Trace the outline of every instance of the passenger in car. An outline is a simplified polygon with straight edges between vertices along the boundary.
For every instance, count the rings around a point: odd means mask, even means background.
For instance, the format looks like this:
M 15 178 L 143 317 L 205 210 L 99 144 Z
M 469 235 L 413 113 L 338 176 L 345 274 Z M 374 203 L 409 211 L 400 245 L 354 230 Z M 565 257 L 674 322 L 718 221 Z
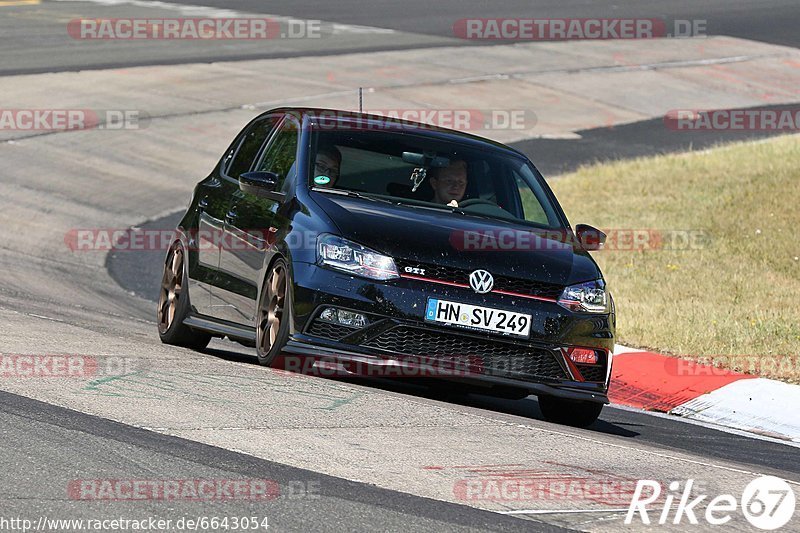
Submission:
M 450 162 L 448 167 L 431 169 L 430 184 L 434 191 L 433 203 L 448 204 L 461 201 L 465 194 L 468 181 L 466 161 L 457 159 Z
M 334 187 L 340 173 L 340 167 L 342 158 L 341 153 L 338 148 L 333 145 L 321 145 L 317 150 L 315 159 L 314 170 L 314 181 L 316 186 Z M 318 178 L 325 177 L 329 178 L 328 182 Z

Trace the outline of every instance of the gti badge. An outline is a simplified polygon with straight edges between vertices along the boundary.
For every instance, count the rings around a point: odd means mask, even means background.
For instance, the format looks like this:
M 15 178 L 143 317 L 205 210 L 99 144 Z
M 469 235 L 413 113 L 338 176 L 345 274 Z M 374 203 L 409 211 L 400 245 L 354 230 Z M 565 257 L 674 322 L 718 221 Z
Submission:
M 487 270 L 474 270 L 469 277 L 470 287 L 477 293 L 482 294 L 490 292 L 492 290 L 494 282 L 493 276 Z

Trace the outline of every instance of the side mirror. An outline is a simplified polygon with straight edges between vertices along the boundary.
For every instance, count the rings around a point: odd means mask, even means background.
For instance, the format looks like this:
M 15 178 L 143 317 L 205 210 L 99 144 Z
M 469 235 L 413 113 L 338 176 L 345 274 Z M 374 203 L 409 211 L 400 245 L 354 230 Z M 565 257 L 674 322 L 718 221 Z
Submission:
M 578 241 L 587 251 L 594 251 L 603 249 L 607 237 L 605 233 L 598 229 L 586 224 L 577 224 L 574 231 Z
M 243 192 L 259 196 L 266 196 L 273 197 L 279 181 L 279 176 L 273 172 L 263 171 L 243 173 L 239 178 L 239 187 Z

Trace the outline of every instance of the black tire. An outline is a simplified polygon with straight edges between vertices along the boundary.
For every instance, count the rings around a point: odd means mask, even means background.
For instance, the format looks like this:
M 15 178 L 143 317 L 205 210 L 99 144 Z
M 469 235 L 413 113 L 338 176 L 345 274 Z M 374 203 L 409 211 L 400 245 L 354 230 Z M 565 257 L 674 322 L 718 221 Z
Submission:
M 291 312 L 291 282 L 289 270 L 286 262 L 282 259 L 276 259 L 265 278 L 258 303 L 258 309 L 256 321 L 256 348 L 259 365 L 268 366 L 273 366 L 280 360 L 279 356 L 288 341 Z
M 201 350 L 205 348 L 212 338 L 211 334 L 190 328 L 183 323 L 191 308 L 189 298 L 187 278 L 186 255 L 182 244 L 178 240 L 170 247 L 165 260 L 157 312 L 157 321 L 160 340 L 165 344 L 181 346 L 197 350 Z
M 539 396 L 538 400 L 540 409 L 545 419 L 550 422 L 577 427 L 585 427 L 589 426 L 597 420 L 602 410 L 604 405 L 601 403 L 577 400 L 571 400 L 548 396 Z

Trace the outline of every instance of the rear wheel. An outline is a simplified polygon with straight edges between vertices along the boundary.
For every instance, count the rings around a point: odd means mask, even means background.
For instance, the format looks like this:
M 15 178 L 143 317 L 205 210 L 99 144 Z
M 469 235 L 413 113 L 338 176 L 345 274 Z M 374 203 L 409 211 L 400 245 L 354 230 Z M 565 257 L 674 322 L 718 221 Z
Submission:
M 538 400 L 540 409 L 545 419 L 551 422 L 577 427 L 587 427 L 596 421 L 600 414 L 604 405 L 601 403 L 577 400 L 572 400 L 548 396 L 539 396 Z
M 201 350 L 207 346 L 211 338 L 211 334 L 191 329 L 182 322 L 188 316 L 190 308 L 185 262 L 186 256 L 183 246 L 180 242 L 175 242 L 170 249 L 165 261 L 157 312 L 157 319 L 159 335 L 162 342 L 166 344 L 175 345 Z
M 288 341 L 291 302 L 289 272 L 286 262 L 282 259 L 278 259 L 271 268 L 263 285 L 259 302 L 256 329 L 256 345 L 258 360 L 261 365 L 268 366 L 273 365 Z

